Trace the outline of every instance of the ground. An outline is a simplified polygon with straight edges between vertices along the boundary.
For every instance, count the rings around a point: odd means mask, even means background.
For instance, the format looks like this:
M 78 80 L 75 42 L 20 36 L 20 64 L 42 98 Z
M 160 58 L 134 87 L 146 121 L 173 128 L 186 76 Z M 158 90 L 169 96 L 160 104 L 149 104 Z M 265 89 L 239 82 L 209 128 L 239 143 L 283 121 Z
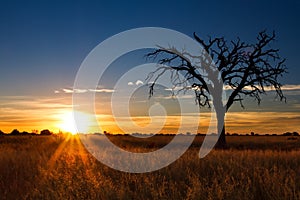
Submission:
M 189 150 L 179 159 L 167 167 L 157 171 L 143 174 L 134 174 L 117 171 L 106 166 L 99 162 L 87 152 L 77 136 L 0 136 L 0 199 L 300 199 L 300 138 L 291 139 L 284 136 L 231 136 L 227 137 L 229 149 L 223 150 L 215 150 L 203 159 L 199 159 L 198 155 L 203 137 L 197 137 Z M 168 136 L 157 136 L 141 142 L 128 136 L 110 136 L 112 141 L 123 148 L 134 151 L 151 151 L 162 146 L 172 138 Z

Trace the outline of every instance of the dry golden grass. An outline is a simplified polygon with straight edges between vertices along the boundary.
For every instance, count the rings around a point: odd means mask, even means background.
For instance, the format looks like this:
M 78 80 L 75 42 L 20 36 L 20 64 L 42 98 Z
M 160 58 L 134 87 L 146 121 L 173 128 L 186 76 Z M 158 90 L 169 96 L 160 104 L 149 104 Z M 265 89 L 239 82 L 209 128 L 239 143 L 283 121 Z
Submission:
M 213 151 L 203 159 L 199 159 L 198 155 L 201 138 L 197 138 L 193 146 L 177 161 L 165 168 L 154 172 L 141 174 L 133 174 L 116 171 L 100 163 L 86 151 L 77 136 L 58 137 L 48 136 L 31 137 L 27 136 L 2 136 L 0 140 L 0 199 L 300 199 L 300 158 L 299 141 L 288 141 L 286 137 L 228 137 L 228 142 L 232 149 L 218 151 Z M 127 137 L 123 144 L 123 148 L 132 144 L 131 148 L 157 148 L 170 139 L 162 137 L 153 138 L 150 146 L 146 144 L 133 145 Z M 122 139 L 116 137 L 111 140 L 118 140 Z

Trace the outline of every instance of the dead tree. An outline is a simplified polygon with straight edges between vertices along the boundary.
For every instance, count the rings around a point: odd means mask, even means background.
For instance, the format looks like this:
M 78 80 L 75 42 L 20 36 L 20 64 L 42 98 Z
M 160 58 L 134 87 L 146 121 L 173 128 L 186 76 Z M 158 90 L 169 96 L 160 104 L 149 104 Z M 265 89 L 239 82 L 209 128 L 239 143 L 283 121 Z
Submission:
M 239 102 L 242 108 L 244 108 L 243 101 L 246 96 L 253 97 L 259 105 L 261 101 L 261 95 L 272 88 L 276 93 L 280 101 L 285 100 L 278 78 L 286 72 L 285 60 L 279 54 L 279 49 L 270 48 L 275 39 L 275 32 L 269 34 L 265 31 L 261 31 L 258 35 L 254 44 L 248 44 L 239 39 L 228 41 L 223 37 L 209 38 L 206 42 L 194 33 L 194 38 L 202 47 L 202 51 L 201 55 L 192 55 L 184 50 L 181 51 L 173 47 L 159 47 L 146 55 L 147 57 L 156 60 L 159 65 L 155 71 L 149 74 L 147 78 L 151 84 L 149 93 L 151 98 L 154 94 L 154 86 L 162 75 L 167 72 L 171 73 L 170 80 L 175 88 L 182 87 L 179 91 L 194 90 L 196 103 L 201 107 L 210 107 L 212 103 L 216 110 L 216 114 L 218 122 L 218 129 L 219 137 L 216 148 L 226 148 L 225 127 L 224 119 L 227 112 L 234 102 Z M 229 94 L 225 104 L 222 99 L 222 94 L 225 89 Z

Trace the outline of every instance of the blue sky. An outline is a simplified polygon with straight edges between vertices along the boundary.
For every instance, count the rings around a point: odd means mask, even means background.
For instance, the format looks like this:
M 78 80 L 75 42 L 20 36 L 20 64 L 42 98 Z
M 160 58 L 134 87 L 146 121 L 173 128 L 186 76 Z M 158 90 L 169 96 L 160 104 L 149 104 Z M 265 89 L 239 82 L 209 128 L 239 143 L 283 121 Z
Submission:
M 300 31 L 299 12 L 300 4 L 296 1 L 279 2 L 273 1 L 255 1 L 241 0 L 225 3 L 221 1 L 172 1 L 109 1 L 105 2 L 95 1 L 1 1 L 0 12 L 0 22 L 1 26 L 0 39 L 0 62 L 1 70 L 0 89 L 2 95 L 28 94 L 33 95 L 45 95 L 57 88 L 71 86 L 78 68 L 85 57 L 98 43 L 115 34 L 132 28 L 150 26 L 164 27 L 179 31 L 191 36 L 194 31 L 204 37 L 208 35 L 217 36 L 224 36 L 230 39 L 238 36 L 247 41 L 252 42 L 259 31 L 264 29 L 277 31 L 278 41 L 275 46 L 280 48 L 282 55 L 287 58 L 287 65 L 290 72 L 282 82 L 289 84 L 299 84 L 298 49 Z
M 269 1 L 247 0 L 220 1 L 95 1 L 13 1 L 0 1 L 0 99 L 3 109 L 23 110 L 15 106 L 22 104 L 35 105 L 35 101 L 42 102 L 40 106 L 48 106 L 49 102 L 57 105 L 63 96 L 58 96 L 53 91 L 72 87 L 77 72 L 82 62 L 91 50 L 101 42 L 111 36 L 125 30 L 141 27 L 162 27 L 176 30 L 190 36 L 195 32 L 201 37 L 212 36 L 223 36 L 229 40 L 238 37 L 247 42 L 254 42 L 257 34 L 260 30 L 276 31 L 278 40 L 274 43 L 274 47 L 279 48 L 282 56 L 287 58 L 286 64 L 289 72 L 281 79 L 283 84 L 294 85 L 300 85 L 300 68 L 298 63 L 299 53 L 298 46 L 300 42 L 300 2 L 295 0 L 287 1 Z M 299 91 L 292 90 L 287 93 L 293 105 L 288 107 L 285 111 L 299 112 L 300 98 Z M 2 110 L 0 128 L 10 122 L 15 127 L 15 122 L 9 120 L 5 110 Z M 144 58 L 138 58 L 134 60 L 129 57 L 123 61 L 129 62 L 120 67 L 134 65 L 140 63 Z M 267 110 L 275 112 L 282 109 L 274 103 L 268 104 L 267 100 Z M 69 108 L 71 100 L 68 96 L 67 107 L 59 104 L 59 108 Z M 44 97 L 52 97 L 45 101 Z M 295 117 L 294 124 L 299 119 Z M 27 106 L 28 111 L 33 108 Z M 262 109 L 256 107 L 255 111 Z M 10 106 L 15 100 L 15 105 Z M 117 66 L 122 62 L 116 62 Z

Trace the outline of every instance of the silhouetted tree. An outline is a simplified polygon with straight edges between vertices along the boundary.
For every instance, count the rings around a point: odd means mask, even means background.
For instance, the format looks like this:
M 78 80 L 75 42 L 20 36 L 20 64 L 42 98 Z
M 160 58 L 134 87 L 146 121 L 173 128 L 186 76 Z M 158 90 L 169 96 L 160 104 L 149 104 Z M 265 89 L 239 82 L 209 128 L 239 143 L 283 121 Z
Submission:
M 171 72 L 170 80 L 174 87 L 181 87 L 182 89 L 178 91 L 194 90 L 196 103 L 201 107 L 210 107 L 212 103 L 216 110 L 216 114 L 218 121 L 218 126 L 219 138 L 216 147 L 222 148 L 226 146 L 224 117 L 234 102 L 239 102 L 242 108 L 244 108 L 243 101 L 245 96 L 253 97 L 259 105 L 261 101 L 261 94 L 265 94 L 270 87 L 274 89 L 277 95 L 281 101 L 285 99 L 281 89 L 281 85 L 278 80 L 279 76 L 286 72 L 285 61 L 279 54 L 279 49 L 270 48 L 271 43 L 275 40 L 275 32 L 269 35 L 266 31 L 262 31 L 258 35 L 254 44 L 248 44 L 239 39 L 228 41 L 223 37 L 209 38 L 206 42 L 194 33 L 194 38 L 203 48 L 202 52 L 198 55 L 192 55 L 184 50 L 180 50 L 173 47 L 159 47 L 145 56 L 156 59 L 159 65 L 156 70 L 148 75 L 147 79 L 150 83 L 150 97 L 153 96 L 155 85 L 161 76 L 167 72 Z M 222 102 L 222 95 L 224 88 L 230 93 L 226 103 Z
M 48 129 L 45 129 L 41 131 L 40 134 L 43 135 L 52 135 L 52 131 L 51 133 Z
M 297 132 L 293 132 L 293 136 L 299 136 L 299 133 Z
M 19 135 L 21 133 L 16 129 L 15 129 L 9 134 L 12 135 Z
M 4 135 L 4 131 L 3 133 L 0 129 L 0 135 Z
M 26 131 L 24 131 L 19 134 L 23 135 L 28 135 L 30 134 Z
M 281 135 L 285 136 L 292 136 L 292 133 L 290 132 L 286 132 Z

